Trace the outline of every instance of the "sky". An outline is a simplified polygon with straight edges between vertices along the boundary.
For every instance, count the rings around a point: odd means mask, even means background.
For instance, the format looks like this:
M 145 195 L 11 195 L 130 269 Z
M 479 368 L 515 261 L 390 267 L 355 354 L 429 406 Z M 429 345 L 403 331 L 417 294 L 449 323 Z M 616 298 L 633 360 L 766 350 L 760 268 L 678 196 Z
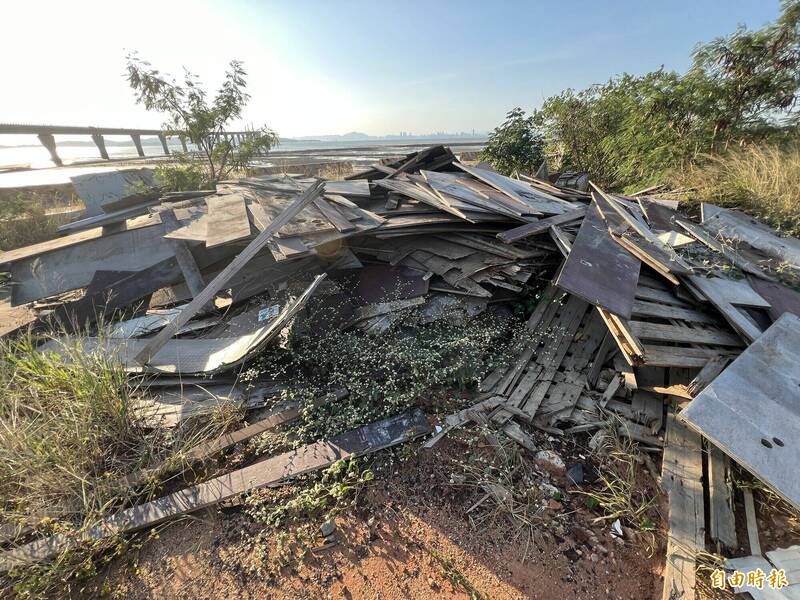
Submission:
M 639 74 L 662 67 L 683 71 L 690 65 L 693 46 L 731 32 L 740 24 L 756 29 L 779 15 L 779 0 L 526 0 L 361 1 L 141 0 L 131 3 L 85 0 L 21 0 L 2 3 L 3 28 L 0 43 L 0 122 L 92 126 L 158 128 L 165 118 L 138 106 L 125 78 L 126 55 L 133 50 L 163 72 L 182 75 L 184 66 L 197 74 L 209 90 L 216 90 L 231 58 L 244 61 L 251 100 L 237 125 L 269 126 L 285 137 L 362 132 L 373 135 L 490 130 L 501 122 L 506 112 L 517 106 L 530 110 L 539 106 L 543 99 L 568 87 L 579 89 L 624 72 Z

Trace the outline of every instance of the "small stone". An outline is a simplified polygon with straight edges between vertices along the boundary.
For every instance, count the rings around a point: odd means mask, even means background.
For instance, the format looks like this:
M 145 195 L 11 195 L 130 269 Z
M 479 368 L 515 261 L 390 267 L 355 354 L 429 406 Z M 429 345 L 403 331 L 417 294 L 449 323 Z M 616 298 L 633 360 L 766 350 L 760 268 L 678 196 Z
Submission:
M 551 497 L 548 501 L 547 506 L 549 509 L 559 511 L 563 509 L 563 504 L 552 498 Z
M 608 549 L 604 546 L 603 545 L 598 543 L 599 544 L 595 544 L 595 548 L 594 549 L 605 555 L 609 554 L 608 553 Z
M 323 523 L 320 528 L 322 535 L 326 538 L 330 536 L 336 531 L 337 527 L 336 523 L 335 518 L 331 518 Z
M 555 452 L 551 450 L 541 450 L 536 453 L 535 458 L 538 465 L 552 474 L 561 474 L 565 472 L 566 466 L 562 458 Z
M 555 497 L 556 495 L 560 495 L 560 491 L 557 487 L 545 482 L 539 483 L 539 489 L 543 492 L 545 496 L 550 497 Z
M 599 556 L 595 553 L 591 553 L 590 557 L 589 557 L 591 561 L 595 563 L 599 561 Z
M 429 586 L 433 589 L 437 589 L 438 588 L 438 584 L 435 582 L 433 578 L 429 576 L 427 579 L 427 582 Z

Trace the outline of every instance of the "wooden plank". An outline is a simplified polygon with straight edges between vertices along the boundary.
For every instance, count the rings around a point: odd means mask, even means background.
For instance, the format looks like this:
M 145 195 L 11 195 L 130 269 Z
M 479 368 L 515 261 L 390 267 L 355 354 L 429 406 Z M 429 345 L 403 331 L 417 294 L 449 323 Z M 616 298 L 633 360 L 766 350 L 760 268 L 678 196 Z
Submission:
M 129 533 L 156 525 L 176 516 L 196 511 L 253 490 L 329 466 L 339 460 L 364 455 L 411 440 L 431 431 L 427 419 L 421 411 L 416 410 L 358 428 L 327 441 L 320 441 L 258 462 L 254 464 L 152 501 L 126 509 L 75 535 L 59 534 L 21 546 L 0 555 L 0 572 L 53 558 L 80 543 L 103 539 L 113 535 Z
M 182 240 L 171 239 L 167 242 L 173 247 L 176 259 L 189 289 L 193 296 L 201 292 L 205 285 L 199 268 L 190 251 L 186 242 Z M 168 208 L 160 212 L 161 221 L 162 221 L 165 233 L 170 233 L 181 226 L 175 215 L 174 211 Z
M 40 255 L 88 242 L 103 237 L 104 232 L 101 226 L 76 233 L 16 249 L 0 252 L 0 265 L 10 264 L 22 260 L 34 258 Z M 130 231 L 159 224 L 160 220 L 157 215 L 145 215 L 126 221 L 125 226 L 125 231 Z
M 670 271 L 685 272 L 685 269 L 675 268 L 678 266 L 669 262 L 664 255 L 652 247 L 648 247 L 646 242 L 634 239 L 631 235 L 612 235 L 612 238 L 620 244 L 634 256 L 650 267 L 657 273 L 662 276 L 676 286 L 680 283 L 674 275 Z
M 326 194 L 333 194 L 346 196 L 369 197 L 370 193 L 369 183 L 366 181 L 325 181 L 324 185 Z
M 622 353 L 625 360 L 631 365 L 635 364 L 641 360 L 644 354 L 644 349 L 641 343 L 630 331 L 627 325 L 622 319 L 600 307 L 596 307 L 610 333 L 613 337 Z
M 665 319 L 675 319 L 690 322 L 714 324 L 719 322 L 713 317 L 695 310 L 682 308 L 668 305 L 640 300 L 635 300 L 633 304 L 632 315 L 636 316 L 655 317 Z
M 522 182 L 504 176 L 492 171 L 467 166 L 457 161 L 457 166 L 474 177 L 503 193 L 524 208 L 526 214 L 538 215 L 543 214 L 560 214 L 570 209 L 571 204 L 540 191 L 536 191 Z
M 688 276 L 688 281 L 699 289 L 702 293 L 719 311 L 732 327 L 748 341 L 752 341 L 761 335 L 761 329 L 744 313 L 738 309 L 730 302 L 725 294 L 725 288 L 731 286 L 721 286 L 715 283 L 716 278 L 712 279 L 698 276 Z
M 610 207 L 636 232 L 657 249 L 664 253 L 675 266 L 675 268 L 682 268 L 687 272 L 691 272 L 692 268 L 668 246 L 662 242 L 643 222 L 631 215 L 621 204 L 618 199 L 600 190 L 597 186 L 590 182 L 590 184 Z
M 134 359 L 141 364 L 146 364 L 166 343 L 184 325 L 207 303 L 212 300 L 215 294 L 262 249 L 278 230 L 291 220 L 305 207 L 318 197 L 322 189 L 322 183 L 318 181 L 312 185 L 300 196 L 263 231 L 215 277 L 201 293 L 195 296 L 191 302 L 184 307 L 179 315 L 154 337 L 150 343 Z
M 770 303 L 756 292 L 750 285 L 746 279 L 729 279 L 725 277 L 712 276 L 714 277 L 695 277 L 692 281 L 697 285 L 696 279 L 702 279 L 704 286 L 699 289 L 708 297 L 704 290 L 713 287 L 715 291 L 715 296 L 724 297 L 727 302 L 734 305 L 766 308 L 770 308 Z
M 182 464 L 189 465 L 207 460 L 220 452 L 279 426 L 297 419 L 300 415 L 300 405 L 295 402 L 286 402 L 270 410 L 256 422 L 232 432 L 224 433 L 215 439 L 204 442 L 194 447 L 183 457 Z M 146 479 L 161 477 L 174 467 L 174 463 L 167 462 L 127 475 L 121 483 L 126 487 L 135 487 Z M 317 407 L 323 406 L 340 396 L 331 392 L 313 403 Z
M 690 368 L 701 368 L 711 359 L 724 353 L 719 350 L 700 348 L 691 348 L 667 346 L 663 346 L 650 344 L 644 346 L 644 358 L 643 363 L 647 365 L 654 366 Z
M 785 238 L 778 237 L 773 230 L 749 216 L 734 210 L 726 209 L 706 203 L 702 204 L 703 226 L 711 230 L 723 238 L 743 242 L 767 255 L 794 266 L 800 268 L 800 240 L 791 237 Z
M 573 239 L 565 232 L 556 225 L 550 225 L 549 232 L 551 237 L 559 250 L 565 258 L 569 256 L 572 248 Z
M 596 387 L 597 381 L 605 363 L 609 353 L 615 346 L 615 341 L 610 332 L 606 331 L 605 335 L 599 348 L 595 356 L 591 367 L 587 377 L 589 384 L 592 388 Z
M 172 248 L 162 237 L 163 233 L 161 227 L 144 227 L 116 233 L 15 262 L 11 266 L 12 279 L 15 283 L 12 287 L 12 305 L 15 306 L 87 286 L 96 270 L 136 272 L 145 269 L 174 255 Z
M 662 488 L 666 491 L 669 502 L 669 530 L 662 600 L 693 600 L 695 596 L 696 554 L 704 548 L 704 510 L 702 476 L 702 453 L 700 436 L 687 428 L 670 413 L 667 417 L 667 426 L 662 467 Z
M 754 500 L 751 488 L 742 488 L 745 508 L 748 541 L 751 555 L 762 556 L 762 550 L 760 545 Z
M 318 198 L 314 200 L 314 205 L 333 226 L 340 232 L 347 232 L 352 231 L 357 228 L 337 209 L 335 205 L 331 204 L 324 198 Z
M 636 291 L 635 297 L 638 299 L 662 303 L 683 308 L 692 308 L 693 305 L 678 298 L 672 291 L 656 289 L 648 286 L 639 285 Z
M 733 495 L 730 480 L 730 459 L 713 444 L 708 443 L 708 483 L 710 510 L 709 530 L 711 539 L 717 542 L 717 549 L 719 554 L 723 547 L 734 551 L 738 546 L 735 519 L 733 508 Z
M 631 315 L 641 262 L 633 257 L 616 243 L 612 239 L 596 205 L 592 204 L 585 216 L 569 255 L 557 277 L 556 283 L 559 287 L 615 314 L 627 318 Z
M 800 318 L 786 313 L 755 341 L 703 391 L 698 395 L 682 413 L 682 417 L 734 460 L 777 491 L 781 496 L 796 507 L 800 507 L 800 479 L 786 475 L 800 460 L 800 453 L 794 441 L 800 428 L 800 406 L 797 401 L 800 387 Z
M 699 329 L 639 321 L 629 321 L 628 324 L 633 335 L 642 340 L 649 340 L 703 344 L 709 344 L 738 347 L 743 345 L 738 337 L 722 331 L 707 329 Z
M 585 206 L 557 215 L 552 216 L 505 231 L 498 234 L 497 238 L 506 243 L 511 243 L 528 237 L 546 232 L 550 226 L 567 224 L 583 218 L 587 210 L 586 206 Z
M 730 362 L 732 358 L 728 356 L 717 356 L 708 360 L 697 375 L 692 380 L 687 387 L 687 391 L 693 398 L 703 390 L 719 375 Z
M 220 196 L 210 196 L 205 199 L 208 207 L 208 216 L 206 240 L 206 247 L 213 247 L 247 238 L 251 235 L 251 230 L 244 196 L 240 194 L 228 194 Z
M 800 584 L 800 546 L 795 545 L 787 548 L 781 548 L 766 552 L 766 556 L 776 569 L 780 570 L 784 570 L 789 585 L 795 585 Z
M 732 264 L 745 272 L 767 280 L 773 280 L 773 278 L 765 274 L 763 270 L 758 266 L 747 260 L 726 243 L 716 239 L 707 232 L 703 227 L 682 219 L 675 219 L 677 224 L 693 237 L 709 248 L 721 254 L 731 262 Z

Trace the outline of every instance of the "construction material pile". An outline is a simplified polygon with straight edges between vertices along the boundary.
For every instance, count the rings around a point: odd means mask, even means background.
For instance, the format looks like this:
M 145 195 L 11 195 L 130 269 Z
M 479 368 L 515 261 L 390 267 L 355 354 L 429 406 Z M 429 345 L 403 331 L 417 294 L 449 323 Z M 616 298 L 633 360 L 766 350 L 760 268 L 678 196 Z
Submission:
M 655 452 L 663 452 L 663 481 L 670 498 L 670 544 L 665 585 L 680 597 L 694 586 L 694 562 L 685 556 L 704 549 L 704 483 L 713 517 L 708 530 L 713 543 L 737 548 L 731 489 L 724 478 L 732 459 L 800 508 L 800 481 L 789 474 L 799 458 L 792 442 L 800 431 L 800 294 L 785 283 L 800 272 L 800 241 L 785 237 L 735 211 L 705 204 L 700 224 L 677 212 L 677 202 L 639 194 L 625 196 L 561 187 L 542 177 L 500 175 L 486 165 L 463 165 L 446 147 L 434 146 L 336 182 L 292 176 L 266 176 L 227 181 L 205 192 L 109 194 L 102 175 L 80 184 L 93 215 L 66 227 L 71 233 L 55 240 L 0 255 L 11 272 L 13 305 L 35 303 L 40 312 L 37 328 L 76 331 L 99 320 L 112 324 L 108 333 L 82 338 L 83 350 L 118 357 L 128 373 L 152 373 L 152 397 L 140 407 L 143 417 L 173 424 L 224 401 L 255 409 L 281 390 L 281 382 L 265 382 L 246 391 L 224 376 L 274 340 L 324 287 L 343 298 L 327 326 L 358 329 L 379 336 L 412 309 L 426 322 L 457 316 L 466 324 L 476 314 L 540 289 L 539 301 L 526 324 L 532 340 L 515 360 L 495 370 L 480 384 L 480 403 L 449 417 L 428 448 L 453 429 L 474 421 L 490 423 L 527 448 L 531 445 L 526 429 L 537 428 L 559 436 L 614 428 Z M 154 507 L 136 508 L 87 534 L 89 538 L 136 529 L 331 462 L 335 457 L 372 451 L 431 431 L 419 412 L 408 415 L 397 433 L 378 428 L 386 439 L 359 438 L 358 449 L 331 454 L 294 469 L 298 456 L 273 458 L 275 471 L 251 480 L 242 468 L 216 484 L 206 482 L 197 502 L 179 494 Z M 5 556 L 5 567 L 51 556 L 67 542 L 50 538 Z M 48 341 L 42 348 L 56 352 L 69 335 Z

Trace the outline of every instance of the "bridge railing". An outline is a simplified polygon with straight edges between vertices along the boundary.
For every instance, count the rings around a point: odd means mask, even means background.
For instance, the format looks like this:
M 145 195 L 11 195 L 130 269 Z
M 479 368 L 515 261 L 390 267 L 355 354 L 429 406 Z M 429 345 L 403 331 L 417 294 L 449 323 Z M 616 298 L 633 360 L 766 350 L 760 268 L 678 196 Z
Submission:
M 0 124 L 0 135 L 9 135 L 32 134 L 37 136 L 40 142 L 48 151 L 53 162 L 58 166 L 63 166 L 63 160 L 58 156 L 55 135 L 89 135 L 97 147 L 102 159 L 110 160 L 105 144 L 104 135 L 119 135 L 130 136 L 139 157 L 146 157 L 141 142 L 141 136 L 154 136 L 158 138 L 163 149 L 163 156 L 171 155 L 167 140 L 172 137 L 178 137 L 180 141 L 184 152 L 188 152 L 187 141 L 187 136 L 180 134 L 176 135 L 162 130 L 123 128 L 88 127 L 20 124 Z M 254 135 L 252 131 L 223 132 L 217 136 L 222 138 L 236 146 L 249 136 Z

